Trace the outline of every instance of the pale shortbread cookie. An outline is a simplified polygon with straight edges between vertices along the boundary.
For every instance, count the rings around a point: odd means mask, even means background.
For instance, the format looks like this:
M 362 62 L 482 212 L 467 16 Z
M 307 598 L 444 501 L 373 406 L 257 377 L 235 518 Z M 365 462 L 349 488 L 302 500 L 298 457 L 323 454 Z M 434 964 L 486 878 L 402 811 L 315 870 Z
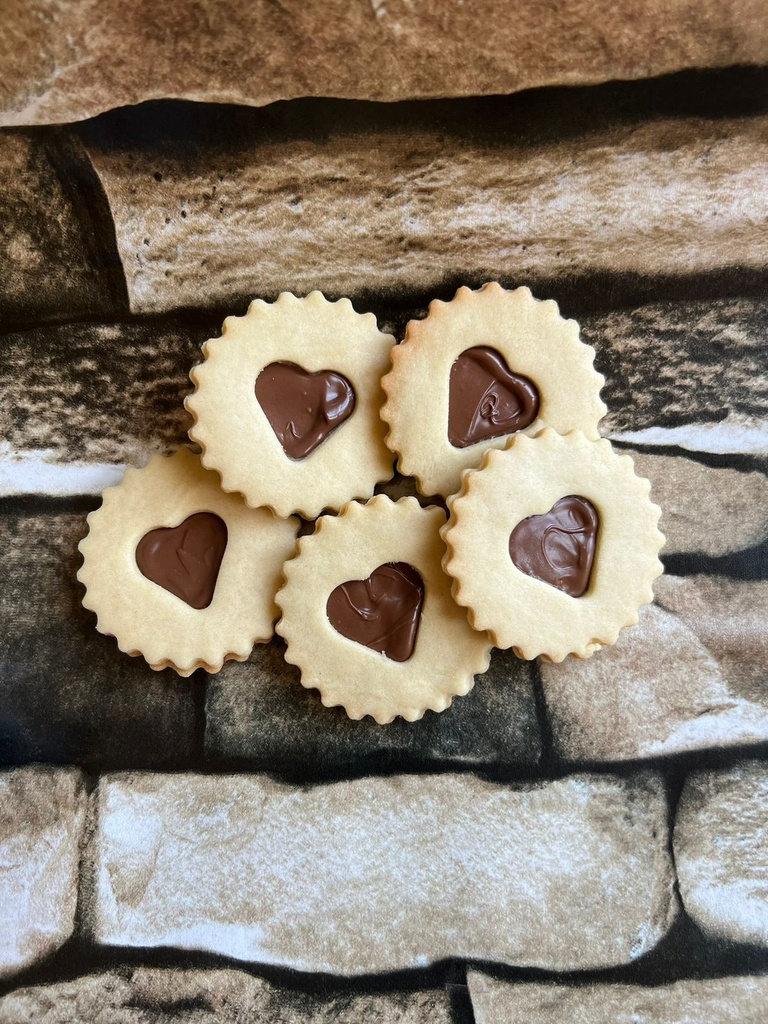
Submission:
M 578 431 L 562 436 L 548 428 L 534 438 L 518 434 L 505 450 L 488 452 L 479 470 L 465 472 L 460 493 L 450 500 L 450 520 L 441 532 L 449 549 L 443 567 L 455 579 L 453 594 L 458 603 L 468 608 L 470 620 L 477 629 L 489 631 L 498 647 L 511 648 L 521 657 L 531 659 L 539 655 L 557 663 L 570 654 L 584 659 L 601 647 L 614 644 L 622 627 L 637 624 L 639 607 L 653 600 L 652 582 L 664 570 L 657 556 L 665 541 L 657 526 L 661 510 L 650 501 L 650 482 L 636 476 L 630 456 L 616 453 L 606 439 L 590 440 Z M 567 511 L 560 522 L 538 530 L 556 505 L 570 495 L 585 500 L 597 513 L 596 545 L 586 592 L 577 598 L 517 567 L 510 553 L 510 536 L 526 530 L 534 555 L 551 557 L 555 570 L 566 576 L 584 554 L 590 527 L 581 510 Z M 522 565 L 523 553 L 516 547 L 516 556 Z
M 274 597 L 280 582 L 283 563 L 294 553 L 298 519 L 279 520 L 266 509 L 249 509 L 239 496 L 223 493 L 215 473 L 203 469 L 198 456 L 183 448 L 171 457 L 154 456 L 144 469 L 129 468 L 120 484 L 105 490 L 101 507 L 88 516 L 89 533 L 79 545 L 84 561 L 77 578 L 87 587 L 83 605 L 96 613 L 98 631 L 115 637 L 121 650 L 132 655 L 143 655 L 154 670 L 170 667 L 185 677 L 199 667 L 216 673 L 226 660 L 245 661 L 255 643 L 269 641 L 278 612 Z M 165 527 L 155 557 L 165 561 L 167 575 L 195 589 L 195 566 L 207 557 L 206 544 L 180 543 L 184 523 L 204 512 L 224 522 L 226 533 L 219 569 L 212 595 L 207 607 L 195 607 L 140 571 L 136 552 L 146 535 Z
M 451 599 L 451 582 L 440 567 L 445 548 L 438 532 L 446 517 L 443 510 L 434 506 L 424 509 L 412 496 L 395 502 L 380 494 L 364 505 L 353 502 L 345 506 L 337 517 L 326 516 L 317 521 L 315 533 L 299 540 L 296 557 L 284 565 L 285 584 L 276 597 L 283 614 L 275 629 L 287 640 L 286 660 L 300 668 L 302 685 L 319 689 L 324 706 L 343 706 L 352 720 L 370 715 L 382 725 L 399 716 L 414 722 L 429 709 L 439 712 L 449 707 L 454 696 L 469 693 L 476 675 L 487 670 L 490 654 L 490 638 L 470 628 L 465 611 Z M 381 593 L 369 578 L 380 569 L 390 569 L 393 564 L 406 565 L 417 571 L 423 584 L 423 601 L 414 648 L 407 660 L 397 661 L 339 632 L 329 621 L 329 600 L 333 594 L 346 603 L 350 586 L 353 600 L 358 592 L 366 597 L 351 615 L 360 617 L 362 627 L 369 632 L 379 614 Z
M 189 436 L 201 446 L 203 465 L 219 472 L 224 490 L 240 492 L 251 507 L 266 505 L 282 517 L 298 512 L 307 518 L 314 518 L 324 509 L 337 509 L 348 500 L 371 496 L 376 483 L 391 477 L 393 459 L 384 442 L 385 428 L 378 415 L 384 397 L 379 382 L 389 365 L 389 354 L 395 339 L 379 331 L 373 313 L 357 314 L 348 298 L 329 303 L 318 290 L 301 299 L 284 291 L 274 304 L 255 299 L 244 317 L 227 317 L 221 337 L 203 344 L 204 361 L 189 374 L 197 388 L 184 404 L 195 420 Z M 263 370 L 276 363 L 290 363 L 309 374 L 331 373 L 344 376 L 354 390 L 354 410 L 304 457 L 290 458 L 255 393 L 256 382 Z
M 449 393 L 452 368 L 461 355 L 475 348 L 490 348 L 506 359 L 508 371 L 533 383 L 538 391 L 538 409 L 530 423 L 519 431 L 532 436 L 548 425 L 563 434 L 577 428 L 590 437 L 598 437 L 597 424 L 607 411 L 598 394 L 605 380 L 593 367 L 594 349 L 580 341 L 578 323 L 563 319 L 554 300 L 538 301 L 525 286 L 509 292 L 496 283 L 488 283 L 476 292 L 461 286 L 452 302 L 431 301 L 426 319 L 409 322 L 404 342 L 392 350 L 392 369 L 381 381 L 387 398 L 381 413 L 389 428 L 387 443 L 398 456 L 398 471 L 416 478 L 423 493 L 448 496 L 458 491 L 462 470 L 477 467 L 488 449 L 505 447 L 512 431 L 458 448 L 449 439 Z M 467 386 L 461 386 L 467 399 Z

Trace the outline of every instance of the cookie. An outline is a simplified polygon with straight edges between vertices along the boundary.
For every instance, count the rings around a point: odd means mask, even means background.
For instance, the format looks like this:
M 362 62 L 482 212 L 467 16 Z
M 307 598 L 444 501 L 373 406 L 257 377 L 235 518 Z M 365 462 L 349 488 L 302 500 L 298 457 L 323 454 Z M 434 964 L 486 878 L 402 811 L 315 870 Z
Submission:
M 203 345 L 205 361 L 194 368 L 190 376 L 197 389 L 184 403 L 194 420 L 189 436 L 201 446 L 203 465 L 219 472 L 223 489 L 241 493 L 250 507 L 267 506 L 282 518 L 296 512 L 312 519 L 325 509 L 337 509 L 350 499 L 370 497 L 376 484 L 391 477 L 393 459 L 384 442 L 385 428 L 378 416 L 383 399 L 379 380 L 389 366 L 389 354 L 395 339 L 379 331 L 373 314 L 356 314 L 348 298 L 330 303 L 316 290 L 303 299 L 283 292 L 274 304 L 255 300 L 244 317 L 229 317 L 224 323 L 222 336 Z
M 456 601 L 469 610 L 470 622 L 479 630 L 489 631 L 497 647 L 512 648 L 521 658 L 560 662 L 568 655 L 585 658 L 601 647 L 614 644 L 622 627 L 637 624 L 639 607 L 653 600 L 652 582 L 663 571 L 658 556 L 665 539 L 657 527 L 661 509 L 650 501 L 650 482 L 635 475 L 631 457 L 616 453 L 606 439 L 590 440 L 578 431 L 562 436 L 548 428 L 532 439 L 524 434 L 512 439 L 505 450 L 488 452 L 479 470 L 465 472 L 460 493 L 449 501 L 450 520 L 442 532 L 448 551 L 443 567 L 455 580 L 453 591 Z
M 397 455 L 399 472 L 415 477 L 423 494 L 449 496 L 459 490 L 462 471 L 478 467 L 488 449 L 505 447 L 511 435 L 523 432 L 532 436 L 548 425 L 563 434 L 578 428 L 589 437 L 598 437 L 597 424 L 608 410 L 598 395 L 605 379 L 593 368 L 594 350 L 580 341 L 578 323 L 563 319 L 554 300 L 538 301 L 525 286 L 509 292 L 496 283 L 487 284 L 477 291 L 461 286 L 452 302 L 432 301 L 426 319 L 408 323 L 405 340 L 392 351 L 392 369 L 381 382 L 387 397 L 381 413 L 389 428 L 387 443 Z
M 97 629 L 116 638 L 120 649 L 132 655 L 143 655 L 153 669 L 171 668 L 184 677 L 201 667 L 216 673 L 227 660 L 245 661 L 255 643 L 269 641 L 278 612 L 274 600 L 284 561 L 294 553 L 298 519 L 277 520 L 267 509 L 249 509 L 239 497 L 222 492 L 216 474 L 203 468 L 198 457 L 185 448 L 170 457 L 155 456 L 144 469 L 129 468 L 120 484 L 104 491 L 102 506 L 88 516 L 89 533 L 79 546 L 84 560 L 77 578 L 87 587 L 83 605 L 97 614 Z
M 364 505 L 352 501 L 336 517 L 326 516 L 317 521 L 315 533 L 299 540 L 296 556 L 284 565 L 285 584 L 276 596 L 282 615 L 275 629 L 287 642 L 286 660 L 300 668 L 302 685 L 319 689 L 324 706 L 343 706 L 352 720 L 369 715 L 382 725 L 399 716 L 414 722 L 428 710 L 445 711 L 454 696 L 469 693 L 476 675 L 488 669 L 490 650 L 489 637 L 470 628 L 466 615 L 451 599 L 451 581 L 440 568 L 445 549 L 438 533 L 447 516 L 439 507 L 422 508 L 416 498 L 408 497 L 395 502 L 380 494 Z

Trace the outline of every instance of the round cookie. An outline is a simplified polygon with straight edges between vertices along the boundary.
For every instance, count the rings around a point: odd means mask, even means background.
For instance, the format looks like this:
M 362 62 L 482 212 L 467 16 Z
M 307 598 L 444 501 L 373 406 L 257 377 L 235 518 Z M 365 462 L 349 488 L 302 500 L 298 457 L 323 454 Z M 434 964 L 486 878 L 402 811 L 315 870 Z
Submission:
M 276 597 L 283 614 L 275 629 L 287 642 L 286 660 L 300 668 L 302 686 L 319 689 L 324 706 L 343 706 L 352 720 L 370 715 L 382 725 L 399 716 L 414 722 L 427 710 L 444 711 L 455 696 L 469 693 L 476 675 L 487 670 L 490 654 L 489 637 L 470 628 L 466 614 L 451 598 L 451 582 L 440 567 L 445 548 L 438 532 L 446 517 L 439 507 L 422 508 L 414 497 L 393 501 L 381 494 L 364 505 L 352 501 L 336 517 L 326 516 L 317 521 L 315 533 L 299 540 L 296 556 L 284 566 L 285 584 Z
M 302 299 L 284 291 L 273 304 L 255 299 L 244 317 L 230 317 L 224 322 L 222 336 L 203 345 L 205 360 L 190 372 L 196 390 L 184 403 L 195 421 L 188 434 L 202 447 L 202 464 L 219 472 L 223 489 L 241 493 L 250 507 L 266 505 L 283 518 L 297 511 L 307 518 L 314 518 L 324 509 L 337 509 L 348 499 L 370 497 L 376 484 L 391 477 L 393 459 L 384 442 L 385 428 L 378 415 L 383 398 L 379 380 L 389 365 L 389 353 L 395 339 L 379 331 L 373 314 L 358 315 L 347 298 L 331 303 L 317 290 Z
M 184 448 L 171 457 L 155 456 L 144 469 L 129 468 L 120 484 L 104 491 L 102 506 L 88 516 L 89 533 L 79 545 L 84 561 L 77 575 L 86 588 L 83 605 L 96 613 L 98 631 L 116 637 L 120 649 L 132 655 L 143 655 L 154 670 L 169 667 L 186 677 L 199 667 L 216 673 L 227 660 L 245 661 L 255 643 L 269 641 L 278 612 L 273 598 L 280 582 L 283 562 L 294 553 L 298 520 L 278 520 L 266 509 L 249 509 L 239 496 L 226 494 L 220 488 L 216 474 L 202 468 L 199 457 Z
M 518 435 L 505 450 L 488 452 L 480 470 L 465 472 L 460 493 L 450 500 L 450 520 L 441 532 L 449 549 L 443 566 L 455 581 L 453 591 L 456 601 L 469 609 L 470 622 L 478 629 L 489 631 L 497 647 L 512 648 L 520 657 L 558 662 L 570 654 L 582 659 L 615 642 L 622 627 L 637 624 L 639 607 L 653 600 L 652 582 L 664 569 L 657 557 L 665 539 L 657 527 L 661 509 L 650 501 L 650 482 L 635 475 L 631 457 L 615 453 L 607 439 L 590 440 L 578 431 L 562 436 L 548 428 L 534 438 Z
M 554 300 L 537 301 L 526 286 L 510 292 L 491 282 L 476 292 L 461 286 L 452 302 L 432 301 L 426 319 L 409 322 L 403 343 L 392 350 L 392 370 L 381 380 L 387 399 L 380 414 L 389 426 L 388 445 L 398 456 L 398 471 L 416 478 L 423 494 L 448 496 L 458 491 L 463 470 L 477 467 L 488 449 L 505 447 L 511 435 L 522 432 L 532 436 L 548 425 L 563 434 L 577 428 L 590 437 L 598 437 L 597 424 L 607 411 L 598 394 L 605 380 L 593 367 L 594 349 L 580 341 L 578 323 L 563 319 Z

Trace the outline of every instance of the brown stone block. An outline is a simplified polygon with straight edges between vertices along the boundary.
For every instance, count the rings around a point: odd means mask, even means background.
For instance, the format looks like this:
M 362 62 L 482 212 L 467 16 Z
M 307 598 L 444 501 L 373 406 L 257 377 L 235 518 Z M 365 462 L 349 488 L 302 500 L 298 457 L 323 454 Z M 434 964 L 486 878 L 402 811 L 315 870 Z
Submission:
M 614 647 L 601 651 L 586 661 L 569 660 L 559 665 L 540 665 L 554 749 L 558 757 L 569 762 L 616 761 L 768 741 L 768 695 L 765 690 L 766 628 L 764 608 L 768 606 L 766 583 L 741 583 L 709 577 L 663 577 L 655 583 L 658 604 L 641 609 L 639 626 L 622 633 Z
M 170 125 L 158 141 L 135 131 L 115 141 L 114 132 L 88 131 L 87 147 L 111 204 L 133 312 L 160 312 L 180 307 L 228 307 L 254 297 L 317 288 L 337 296 L 368 292 L 428 296 L 454 282 L 501 281 L 527 284 L 603 274 L 694 275 L 736 267 L 764 271 L 768 253 L 764 227 L 768 146 L 765 116 L 716 120 L 692 117 L 627 119 L 620 109 L 603 109 L 590 121 L 574 99 L 542 98 L 532 107 L 471 117 L 455 113 L 438 124 L 425 113 L 351 113 L 272 121 L 265 116 L 230 121 L 222 114 L 212 130 Z
M 1 51 L 4 71 L 1 124 L 26 124 L 81 120 L 105 109 L 163 96 L 258 105 L 296 96 L 342 96 L 381 100 L 513 92 L 542 85 L 586 83 L 647 77 L 685 68 L 766 62 L 768 41 L 757 0 L 669 0 L 640 0 L 631 6 L 600 0 L 543 7 L 532 0 L 521 0 L 512 11 L 500 0 L 447 6 L 436 0 L 415 7 L 406 0 L 332 0 L 308 5 L 299 0 L 246 3 L 232 0 L 203 8 L 160 7 L 148 0 L 126 6 L 117 0 L 101 2 L 96 23 L 89 4 L 78 0 L 58 9 L 50 0 L 12 1 L 5 13 Z
M 681 553 L 701 553 L 713 558 L 757 546 L 768 540 L 768 476 L 761 472 L 745 472 L 729 468 L 713 468 L 684 457 L 659 455 L 630 449 L 638 475 L 648 478 L 652 484 L 651 497 L 662 509 L 660 527 L 666 538 L 663 556 Z
M 768 763 L 754 760 L 741 762 L 728 769 L 693 772 L 687 779 L 678 805 L 674 831 L 674 853 L 679 875 L 681 896 L 686 912 L 709 935 L 734 942 L 768 946 L 768 863 L 765 855 L 768 830 Z
M 53 769 L 26 767 L 0 772 L 0 906 L 2 910 L 2 927 L 0 931 L 0 977 L 13 974 L 42 960 L 65 942 L 74 932 L 79 875 L 80 847 L 85 821 L 85 795 L 81 773 L 73 769 Z
M 115 641 L 96 632 L 95 617 L 80 606 L 82 589 L 74 577 L 81 560 L 76 545 L 86 532 L 85 513 L 0 515 L 0 644 L 0 759 L 6 763 L 41 760 L 103 766 L 169 767 L 190 761 L 194 739 L 194 711 L 191 682 L 181 680 L 169 670 L 155 674 L 143 660 L 120 654 Z
M 0 327 L 58 319 L 115 315 L 120 300 L 114 293 L 113 271 L 105 266 L 96 239 L 95 211 L 99 205 L 99 187 L 96 179 L 88 204 L 78 201 L 78 176 L 94 176 L 87 158 L 72 138 L 65 145 L 62 133 L 31 134 L 0 132 L 0 177 L 3 183 L 0 198 Z M 66 186 L 58 174 L 60 164 L 69 180 Z
M 453 1024 L 448 994 L 443 990 L 390 991 L 379 994 L 362 994 L 347 990 L 328 991 L 320 996 L 280 987 L 241 971 L 143 968 L 125 968 L 120 970 L 84 976 L 51 984 L 17 989 L 0 999 L 0 1024 L 106 1024 L 218 1024 L 362 1024 Z
M 329 785 L 294 787 L 264 776 L 110 775 L 100 780 L 93 892 L 89 896 L 89 932 L 98 944 L 123 946 L 195 948 L 301 970 L 353 975 L 424 966 L 451 956 L 560 970 L 586 969 L 631 962 L 650 950 L 668 930 L 675 912 L 672 864 L 668 853 L 667 808 L 660 777 L 642 772 L 628 779 L 596 774 L 519 786 L 493 784 L 465 774 L 372 777 Z
M 597 1024 L 753 1024 L 764 1024 L 768 999 L 768 977 L 730 977 L 684 980 L 652 987 L 626 984 L 609 984 L 591 983 L 571 986 L 549 983 L 508 983 L 471 971 L 468 978 L 476 1024 Z
M 582 338 L 596 347 L 596 366 L 607 377 L 602 396 L 610 411 L 599 426 L 603 434 L 635 444 L 673 445 L 686 449 L 719 453 L 768 454 L 768 396 L 764 383 L 768 374 L 768 348 L 765 344 L 766 310 L 763 299 L 739 298 L 694 302 L 664 302 L 582 319 Z
M 415 724 L 400 719 L 381 727 L 369 718 L 352 722 L 341 708 L 323 708 L 318 693 L 301 687 L 298 669 L 284 661 L 284 644 L 277 640 L 255 649 L 247 664 L 230 664 L 208 681 L 206 711 L 206 752 L 209 762 L 237 762 L 269 771 L 278 768 L 306 777 L 396 766 L 400 768 L 435 763 L 493 767 L 536 765 L 542 749 L 529 665 L 516 659 L 510 652 L 494 651 L 489 672 L 477 677 L 475 687 L 466 697 L 456 697 L 451 708 L 440 714 L 429 712 Z
M 141 463 L 153 452 L 172 450 L 185 441 L 191 419 L 181 404 L 192 388 L 188 375 L 191 367 L 201 359 L 200 346 L 204 339 L 220 332 L 220 325 L 205 322 L 192 324 L 170 321 L 120 324 L 73 324 L 10 334 L 4 338 L 0 372 L 0 494 L 41 493 L 55 495 L 96 493 L 120 479 L 125 463 Z
M 768 703 L 765 686 L 768 657 L 768 581 L 742 582 L 721 577 L 700 575 L 687 577 L 663 576 L 654 584 L 658 603 L 678 616 L 683 623 L 694 632 L 718 662 L 728 686 L 736 696 L 760 706 Z

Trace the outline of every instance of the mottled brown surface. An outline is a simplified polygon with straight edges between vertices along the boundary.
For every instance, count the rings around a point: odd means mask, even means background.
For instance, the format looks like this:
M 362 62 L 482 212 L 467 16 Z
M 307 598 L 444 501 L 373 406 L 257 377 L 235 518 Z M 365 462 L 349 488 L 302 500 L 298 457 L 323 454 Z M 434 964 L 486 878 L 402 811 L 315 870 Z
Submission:
M 516 659 L 511 652 L 495 651 L 488 672 L 476 678 L 475 688 L 465 697 L 456 697 L 451 708 L 439 715 L 429 712 L 416 724 L 400 719 L 383 728 L 369 719 L 350 721 L 342 708 L 323 708 L 318 693 L 301 687 L 298 670 L 284 661 L 284 644 L 278 640 L 255 649 L 247 664 L 228 665 L 208 682 L 206 710 L 206 749 L 209 765 L 237 762 L 264 769 L 277 766 L 300 777 L 396 767 L 454 765 L 479 765 L 494 768 L 537 764 L 542 749 L 529 665 Z
M 763 761 L 745 761 L 723 770 L 698 770 L 688 777 L 679 802 L 674 831 L 674 851 L 680 882 L 680 892 L 686 911 L 705 932 L 725 940 L 768 946 L 768 865 L 765 854 L 768 841 L 768 765 Z
M 44 761 L 167 767 L 189 762 L 193 749 L 194 717 L 191 681 L 182 680 L 169 670 L 155 674 L 143 660 L 121 655 L 114 640 L 95 632 L 95 618 L 80 605 L 82 589 L 74 578 L 81 561 L 76 545 L 86 532 L 85 513 L 57 514 L 6 514 L 0 517 L 0 707 L 0 760 L 7 762 Z
M 98 974 L 87 975 L 49 985 L 21 988 L 0 999 L 0 1024 L 258 1024 L 410 1024 L 452 1024 L 453 1019 L 446 991 L 431 989 L 364 994 L 332 990 L 320 995 L 304 994 L 237 970 L 192 970 L 124 967 Z
M 735 654 L 723 665 L 720 645 L 711 643 L 711 633 L 729 630 L 728 601 L 715 596 L 723 590 L 716 580 L 700 576 L 698 589 L 690 588 L 688 580 L 665 576 L 657 585 L 662 602 L 669 593 L 681 599 L 687 591 L 689 614 L 683 619 L 662 607 L 648 606 L 641 610 L 639 626 L 621 633 L 617 644 L 586 661 L 569 660 L 559 665 L 542 664 L 540 668 L 555 754 L 566 762 L 620 761 L 768 741 L 768 693 L 763 685 L 766 674 L 757 667 L 758 650 Z M 766 584 L 731 583 L 728 591 L 741 608 L 766 600 Z M 738 620 L 742 643 L 749 636 L 765 657 L 758 621 L 753 617 Z M 701 605 L 698 613 L 689 606 L 698 599 Z M 709 629 L 701 623 L 706 617 Z
M 637 474 L 651 480 L 651 499 L 662 508 L 660 527 L 666 538 L 663 555 L 698 552 L 715 557 L 760 545 L 768 539 L 768 475 L 758 471 L 747 472 L 725 467 L 712 467 L 681 456 L 656 455 L 628 449 L 634 460 Z
M 49 132 L 45 137 L 31 133 L 0 132 L 0 314 L 0 329 L 11 323 L 18 324 L 70 317 L 107 315 L 115 310 L 109 292 L 106 273 L 94 237 L 94 224 L 77 198 L 78 165 L 69 163 L 70 181 L 61 180 L 57 164 L 62 157 L 56 135 Z M 98 206 L 94 196 L 92 207 Z
M 768 656 L 768 579 L 747 582 L 715 576 L 696 575 L 688 577 L 664 576 L 654 583 L 658 604 L 676 615 L 700 640 L 715 658 L 729 687 L 742 698 L 760 705 L 765 705 Z
M 763 424 L 768 416 L 768 392 L 764 384 L 768 376 L 768 347 L 765 343 L 768 315 L 763 299 L 727 299 L 696 303 L 663 303 L 581 319 L 583 339 L 597 347 L 596 367 L 608 377 L 602 396 L 610 410 L 600 427 L 604 434 L 658 426 L 675 428 L 693 422 L 722 424 L 725 431 L 728 418 L 745 426 Z
M 191 367 L 202 359 L 200 345 L 207 337 L 221 332 L 218 321 L 187 323 L 171 321 L 121 324 L 74 324 L 13 333 L 3 338 L 0 376 L 0 435 L 13 451 L 44 452 L 55 462 L 128 462 L 155 450 L 171 449 L 184 441 L 191 419 L 183 407 L 183 398 L 193 390 L 188 375 Z
M 513 8 L 499 0 L 447 5 L 435 0 L 414 5 L 405 0 L 326 0 L 320 3 L 223 0 L 177 5 L 141 0 L 128 5 L 112 0 L 100 3 L 97 20 L 88 1 L 11 0 L 4 9 L 1 53 L 5 71 L 0 100 L 5 125 L 79 120 L 111 107 L 163 96 L 259 105 L 294 96 L 345 96 L 380 100 L 509 92 L 549 84 L 571 84 L 646 77 L 684 68 L 763 62 L 768 58 L 768 40 L 758 0 L 672 0 L 664 5 L 656 0 L 589 0 L 565 5 L 521 0 Z
M 477 284 L 494 279 L 517 284 L 599 274 L 687 275 L 736 267 L 763 270 L 768 259 L 766 232 L 767 118 L 629 117 L 617 102 L 585 115 L 586 98 L 538 98 L 529 108 L 504 105 L 437 118 L 426 109 L 370 113 L 359 108 L 263 114 L 233 120 L 229 114 L 198 124 L 197 116 L 181 117 L 157 135 L 122 129 L 120 118 L 87 136 L 87 147 L 112 207 L 132 311 L 159 312 L 180 307 L 220 307 L 289 289 L 302 293 L 317 288 L 338 296 L 366 292 L 428 295 L 452 282 Z
M 768 977 L 735 977 L 685 980 L 654 987 L 625 984 L 592 983 L 568 986 L 554 983 L 509 983 L 471 971 L 468 978 L 476 1024 L 618 1024 L 751 1024 L 764 1024 L 768 995 Z
M 653 948 L 668 930 L 675 912 L 672 865 L 667 852 L 667 806 L 660 777 L 651 772 L 624 778 L 595 775 L 517 786 L 489 783 L 470 775 L 439 774 L 380 777 L 299 788 L 275 782 L 267 776 L 109 775 L 100 780 L 94 894 L 89 900 L 89 928 L 99 944 L 201 948 L 239 958 L 346 976 L 424 966 L 451 956 L 565 970 L 629 963 Z

